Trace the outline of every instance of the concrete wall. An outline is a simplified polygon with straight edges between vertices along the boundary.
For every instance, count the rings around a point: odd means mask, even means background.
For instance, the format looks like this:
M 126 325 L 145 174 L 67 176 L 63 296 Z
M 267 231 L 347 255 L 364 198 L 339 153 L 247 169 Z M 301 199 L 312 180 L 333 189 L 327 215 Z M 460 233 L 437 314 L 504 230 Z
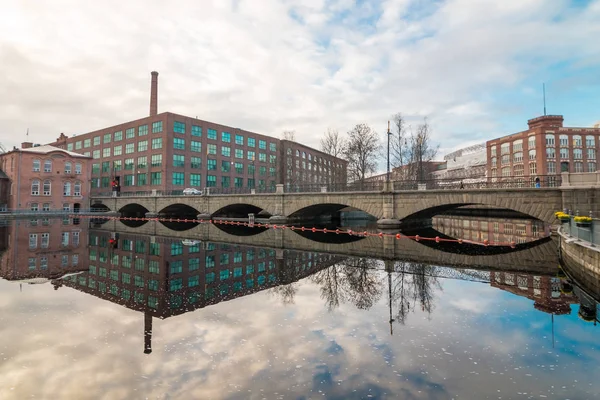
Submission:
M 591 294 L 596 298 L 600 298 L 600 249 L 597 247 L 592 247 L 583 242 L 577 241 L 572 241 L 559 230 L 560 240 L 560 251 L 562 263 L 566 268 L 568 273 L 582 286 Z

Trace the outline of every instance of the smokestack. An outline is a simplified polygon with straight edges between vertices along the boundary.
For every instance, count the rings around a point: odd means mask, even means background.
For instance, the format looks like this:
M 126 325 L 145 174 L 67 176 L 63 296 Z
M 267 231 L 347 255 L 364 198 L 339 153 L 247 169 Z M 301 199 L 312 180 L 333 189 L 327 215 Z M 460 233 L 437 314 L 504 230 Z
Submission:
M 158 84 L 158 72 L 156 71 L 152 71 L 151 74 L 151 87 L 150 110 L 150 116 L 154 116 L 157 115 L 157 106 Z

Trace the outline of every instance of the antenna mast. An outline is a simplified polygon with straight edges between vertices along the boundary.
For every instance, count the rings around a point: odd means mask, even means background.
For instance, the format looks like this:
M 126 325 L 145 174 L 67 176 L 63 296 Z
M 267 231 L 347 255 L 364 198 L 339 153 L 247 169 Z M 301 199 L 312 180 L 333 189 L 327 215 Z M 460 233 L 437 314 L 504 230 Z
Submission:
M 545 83 L 543 83 L 543 100 L 544 112 L 544 116 L 546 116 L 546 104 L 545 87 Z

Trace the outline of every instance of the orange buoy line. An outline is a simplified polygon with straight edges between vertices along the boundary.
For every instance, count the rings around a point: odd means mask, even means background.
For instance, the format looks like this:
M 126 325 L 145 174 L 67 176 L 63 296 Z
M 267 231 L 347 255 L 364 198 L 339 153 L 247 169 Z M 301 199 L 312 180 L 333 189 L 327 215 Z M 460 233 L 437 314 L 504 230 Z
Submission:
M 481 242 L 464 239 L 450 239 L 437 237 L 423 237 L 419 235 L 405 235 L 398 233 L 371 232 L 367 231 L 358 232 L 351 229 L 346 230 L 321 228 L 287 225 L 266 224 L 256 223 L 252 224 L 248 222 L 221 220 L 213 220 L 178 218 L 166 218 L 126 217 L 95 215 L 69 214 L 69 218 L 84 218 L 114 220 L 127 221 L 144 221 L 190 223 L 197 223 L 202 224 L 207 223 L 225 225 L 229 225 L 253 227 L 260 227 L 268 229 L 285 229 L 305 231 L 340 234 L 345 234 L 364 237 L 375 236 L 380 238 L 387 237 L 393 237 L 396 239 L 409 239 L 417 241 L 434 241 L 437 243 L 446 242 L 462 244 L 466 243 L 487 246 L 491 245 L 500 246 L 508 246 L 515 248 L 516 244 L 514 241 L 510 242 L 493 242 L 486 239 Z

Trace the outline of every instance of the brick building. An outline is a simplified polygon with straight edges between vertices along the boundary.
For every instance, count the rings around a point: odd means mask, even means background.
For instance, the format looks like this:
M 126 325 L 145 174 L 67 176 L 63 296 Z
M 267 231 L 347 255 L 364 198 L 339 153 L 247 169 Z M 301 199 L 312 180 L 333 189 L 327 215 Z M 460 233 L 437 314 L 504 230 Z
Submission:
M 6 175 L 10 183 L 9 191 L 6 204 L 9 209 L 14 209 L 38 211 L 87 209 L 89 205 L 89 197 L 91 158 L 77 153 L 48 145 L 40 146 L 25 141 L 20 149 L 16 148 L 6 153 L 0 154 L 0 168 Z
M 345 177 L 346 161 L 320 152 L 300 144 L 169 112 L 158 113 L 158 72 L 152 72 L 151 87 L 150 116 L 72 137 L 62 134 L 52 145 L 92 157 L 92 194 L 111 192 L 112 181 L 118 182 L 121 191 L 180 190 L 187 188 L 257 188 L 272 191 L 277 183 L 330 183 Z M 283 163 L 283 154 L 293 158 L 291 172 Z
M 77 220 L 67 218 L 60 219 L 36 218 L 28 220 L 19 220 L 11 222 L 8 226 L 0 227 L 0 276 L 7 280 L 40 283 L 70 274 L 88 270 L 88 229 L 86 224 L 79 225 Z
M 486 142 L 487 152 L 487 174 L 488 178 L 522 177 L 532 182 L 539 176 L 556 175 L 562 172 L 597 172 L 598 143 L 600 132 L 600 127 L 591 128 L 563 127 L 563 115 L 546 115 L 529 120 L 527 130 L 492 140 Z

